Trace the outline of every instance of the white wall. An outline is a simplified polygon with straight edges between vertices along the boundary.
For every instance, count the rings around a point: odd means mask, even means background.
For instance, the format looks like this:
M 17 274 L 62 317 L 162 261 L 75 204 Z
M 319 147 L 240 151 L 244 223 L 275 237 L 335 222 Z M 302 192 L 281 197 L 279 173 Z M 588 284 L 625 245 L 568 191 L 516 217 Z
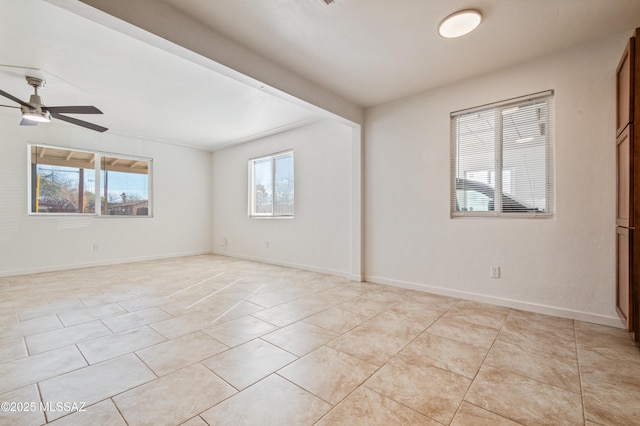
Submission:
M 35 127 L 22 127 L 18 125 L 20 115 L 14 109 L 0 115 L 0 214 L 0 276 L 41 271 L 211 252 L 211 193 L 210 189 L 211 153 L 154 142 L 121 137 L 108 132 L 101 134 L 63 123 L 52 123 Z M 153 218 L 124 217 L 32 216 L 27 215 L 27 176 L 28 162 L 27 147 L 28 143 L 35 143 L 148 157 L 153 158 Z M 93 252 L 93 243 L 100 245 L 100 251 Z
M 217 253 L 346 276 L 351 274 L 352 239 L 352 128 L 332 120 L 324 120 L 310 125 L 247 143 L 230 147 L 213 153 L 213 251 Z M 294 154 L 295 215 L 293 219 L 275 218 L 248 218 L 248 159 L 282 151 L 293 148 Z
M 631 31 L 616 35 L 503 70 L 371 108 L 366 111 L 364 156 L 365 216 L 365 278 L 370 281 L 407 287 L 573 318 L 620 326 L 615 310 L 615 69 Z M 450 168 L 450 112 L 549 89 L 555 90 L 556 108 L 556 175 L 555 180 L 556 214 L 552 219 L 451 218 L 449 210 Z M 502 267 L 501 279 L 488 278 L 491 264 Z

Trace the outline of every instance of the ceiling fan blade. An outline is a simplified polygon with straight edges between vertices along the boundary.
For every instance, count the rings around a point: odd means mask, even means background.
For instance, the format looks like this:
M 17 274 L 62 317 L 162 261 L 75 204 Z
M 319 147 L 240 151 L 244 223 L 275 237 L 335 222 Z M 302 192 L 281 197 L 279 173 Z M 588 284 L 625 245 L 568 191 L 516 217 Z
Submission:
M 8 93 L 1 90 L 0 91 L 0 95 L 1 95 L 23 106 L 25 106 L 31 108 L 33 107 L 29 104 L 19 99 Z
M 38 123 L 36 121 L 28 120 L 24 118 L 23 118 L 20 123 L 21 126 L 36 126 Z
M 76 114 L 104 114 L 99 109 L 94 106 L 53 106 L 55 107 L 47 106 L 42 106 L 42 109 L 50 111 L 52 113 L 56 113 L 61 114 L 59 113 Z
M 78 119 L 62 115 L 56 112 L 50 111 L 52 117 L 64 121 L 83 127 L 100 132 L 105 132 L 109 128 L 104 127 Z

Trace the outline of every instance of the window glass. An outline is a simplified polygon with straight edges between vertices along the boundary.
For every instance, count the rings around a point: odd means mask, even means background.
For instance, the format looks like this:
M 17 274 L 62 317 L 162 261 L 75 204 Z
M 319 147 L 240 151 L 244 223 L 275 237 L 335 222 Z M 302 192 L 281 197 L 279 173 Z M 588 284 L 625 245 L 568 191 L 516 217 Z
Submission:
M 548 107 L 545 101 L 519 107 L 508 114 L 503 114 L 503 136 L 502 167 L 515 171 L 512 177 L 511 192 L 512 198 L 538 211 L 547 211 L 547 184 L 548 146 L 546 127 L 548 119 Z M 508 210 L 509 206 L 504 206 L 504 211 Z
M 102 215 L 108 215 L 149 216 L 149 162 L 142 160 L 103 156 L 101 163 L 101 181 Z
M 452 114 L 452 183 L 451 208 L 452 216 L 479 215 L 491 215 L 496 216 L 513 214 L 541 216 L 550 215 L 552 211 L 553 187 L 553 99 L 551 91 L 541 95 L 537 95 Z
M 254 161 L 254 214 L 259 215 L 271 215 L 273 212 L 273 177 L 272 172 L 273 170 L 271 157 Z
M 294 190 L 293 154 L 289 154 L 275 158 L 275 174 L 274 185 L 275 189 L 274 214 L 279 215 L 293 215 L 294 197 Z
M 36 146 L 31 146 L 31 213 L 95 213 L 95 154 L 87 152 Z
M 30 163 L 29 212 L 33 214 L 86 214 L 111 216 L 115 215 L 138 216 L 150 216 L 150 173 L 151 159 L 145 159 L 46 146 L 31 145 L 29 149 L 31 159 Z
M 284 153 L 274 154 L 249 161 L 250 173 L 250 217 L 256 217 L 294 216 L 294 158 L 292 150 Z

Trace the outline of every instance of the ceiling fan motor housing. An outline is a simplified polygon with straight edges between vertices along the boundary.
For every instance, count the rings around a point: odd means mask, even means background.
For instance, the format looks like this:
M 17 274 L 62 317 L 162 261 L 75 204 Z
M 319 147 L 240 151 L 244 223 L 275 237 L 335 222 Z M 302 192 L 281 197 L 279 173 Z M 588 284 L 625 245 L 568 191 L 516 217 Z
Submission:
M 40 108 L 41 110 L 42 102 L 42 101 L 40 96 L 36 94 L 32 94 L 31 96 L 30 94 L 30 98 L 28 103 L 32 105 L 35 108 L 39 110 Z
M 27 79 L 28 84 L 34 88 L 34 93 L 30 97 L 29 104 L 31 104 L 36 110 L 41 111 L 42 102 L 41 98 L 38 94 L 38 88 L 44 87 L 45 81 L 41 79 L 34 77 L 26 76 L 26 81 Z
M 44 80 L 34 77 L 27 76 L 26 79 L 29 85 L 34 88 L 34 94 L 30 95 L 29 103 L 32 107 L 32 109 L 22 104 L 21 108 L 24 119 L 36 122 L 49 122 L 51 118 L 50 112 L 42 109 L 42 100 L 38 93 L 38 88 L 43 87 L 45 83 Z

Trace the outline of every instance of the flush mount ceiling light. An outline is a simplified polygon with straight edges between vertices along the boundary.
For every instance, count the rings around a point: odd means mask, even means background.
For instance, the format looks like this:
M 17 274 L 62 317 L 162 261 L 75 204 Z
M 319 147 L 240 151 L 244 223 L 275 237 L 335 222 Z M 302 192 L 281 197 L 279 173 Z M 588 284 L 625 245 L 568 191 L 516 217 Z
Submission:
M 460 37 L 469 33 L 480 25 L 482 18 L 480 11 L 469 9 L 456 12 L 445 18 L 440 24 L 438 30 L 440 35 L 445 38 L 453 38 Z

